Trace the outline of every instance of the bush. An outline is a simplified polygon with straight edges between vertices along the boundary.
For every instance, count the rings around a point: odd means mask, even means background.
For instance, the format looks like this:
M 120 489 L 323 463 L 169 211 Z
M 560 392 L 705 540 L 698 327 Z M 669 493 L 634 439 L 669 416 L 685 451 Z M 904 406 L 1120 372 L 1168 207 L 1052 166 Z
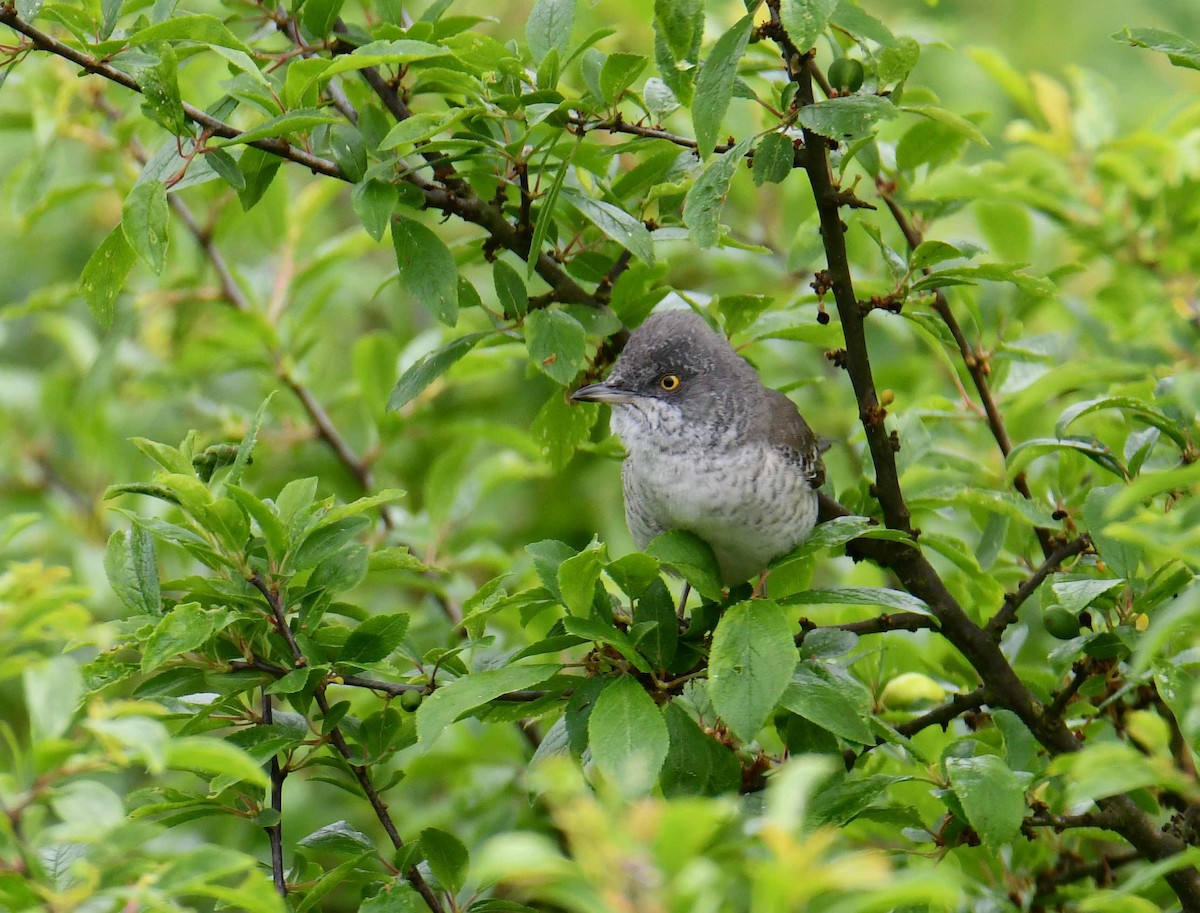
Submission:
M 1200 909 L 1196 778 L 1200 534 L 1196 280 L 1200 106 L 1189 97 L 1159 109 L 1097 73 L 1071 65 L 1062 79 L 1018 68 L 996 50 L 951 51 L 934 37 L 949 13 L 886 23 L 852 2 L 660 0 L 650 7 L 536 0 L 520 27 L 436 0 L 414 20 L 402 3 L 63 3 L 0 5 L 11 43 L 0 48 L 8 207 L 2 377 L 4 704 L 0 902 L 6 909 L 298 911 Z M 771 568 L 769 591 L 722 587 L 706 544 L 677 530 L 634 552 L 621 518 L 616 442 L 593 404 L 571 405 L 569 390 L 602 376 L 635 326 L 656 306 L 690 306 L 711 322 L 833 442 L 817 532 Z M 1106 50 L 1114 69 L 1158 61 L 1200 70 L 1200 46 L 1168 31 L 1129 27 Z M 980 86 L 983 111 L 941 102 L 966 80 Z M 1163 67 L 1150 78 L 1193 92 L 1196 75 Z M 682 577 L 697 594 L 678 620 Z

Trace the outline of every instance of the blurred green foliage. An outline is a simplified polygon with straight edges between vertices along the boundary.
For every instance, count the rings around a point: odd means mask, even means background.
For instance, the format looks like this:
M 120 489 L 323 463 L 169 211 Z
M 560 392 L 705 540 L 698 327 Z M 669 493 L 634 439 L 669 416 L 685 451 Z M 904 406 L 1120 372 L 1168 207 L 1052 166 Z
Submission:
M 780 16 L 792 37 L 810 21 L 818 73 L 843 56 L 862 62 L 864 81 L 847 96 L 800 107 L 761 8 L 733 2 L 480 3 L 142 3 L 25 1 L 0 8 L 0 206 L 0 657 L 0 904 L 14 910 L 877 910 L 1186 908 L 1196 862 L 1200 504 L 1197 500 L 1200 304 L 1200 14 L 1190 3 L 784 3 Z M 718 591 L 703 546 L 682 533 L 634 553 L 622 517 L 616 444 L 596 406 L 569 406 L 564 393 L 608 366 L 621 336 L 657 305 L 703 312 L 833 444 L 827 493 L 850 510 L 773 569 L 770 602 Z M 872 304 L 865 332 L 914 530 L 884 530 L 860 408 L 844 371 L 842 319 L 818 273 L 828 268 L 812 187 L 793 157 L 799 139 L 825 146 L 835 180 L 866 206 L 840 208 L 856 297 Z M 927 618 L 937 613 L 896 569 L 845 556 L 871 544 L 903 550 L 916 532 L 920 551 L 979 630 L 1010 604 L 1016 615 L 994 632 L 1024 691 L 1008 695 Z M 1081 752 L 1046 743 L 1011 706 L 1024 701 L 1079 736 Z M 265 141 L 266 149 L 197 132 L 182 102 Z M 695 584 L 689 627 L 675 624 L 679 579 Z M 1050 547 L 1076 545 L 1025 589 Z

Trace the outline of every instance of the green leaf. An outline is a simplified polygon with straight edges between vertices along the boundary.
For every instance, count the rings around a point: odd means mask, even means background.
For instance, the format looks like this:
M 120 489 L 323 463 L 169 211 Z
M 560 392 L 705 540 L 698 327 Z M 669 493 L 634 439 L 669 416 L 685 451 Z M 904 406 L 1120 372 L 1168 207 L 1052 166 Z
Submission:
M 925 615 L 932 615 L 928 605 L 922 600 L 903 591 L 880 587 L 830 587 L 813 589 L 794 594 L 785 600 L 785 604 L 820 605 L 832 604 L 849 605 L 879 606 L 898 611 L 914 612 Z
M 662 709 L 669 735 L 670 744 L 660 777 L 663 793 L 668 799 L 685 796 L 713 796 L 736 793 L 741 785 L 741 767 L 735 754 L 727 747 L 705 733 L 676 702 L 670 702 Z
M 604 102 L 609 105 L 615 104 L 638 77 L 648 64 L 647 57 L 625 53 L 613 53 L 607 57 L 601 69 L 600 82 Z
M 737 72 L 737 65 L 747 46 L 752 25 L 752 18 L 746 15 L 717 40 L 710 54 L 701 66 L 697 77 L 692 112 L 698 151 L 702 160 L 708 157 L 718 143 L 721 126 L 732 96 Z
M 1177 423 L 1151 404 L 1132 396 L 1106 396 L 1074 404 L 1062 412 L 1055 426 L 1055 434 L 1061 438 L 1074 422 L 1085 415 L 1098 411 L 1116 409 L 1133 415 L 1168 435 L 1182 450 L 1188 448 L 1188 435 Z
M 1083 508 L 1083 518 L 1093 542 L 1102 559 L 1120 577 L 1129 579 L 1135 576 L 1142 557 L 1142 549 L 1135 545 L 1127 543 L 1109 535 L 1107 531 L 1112 522 L 1122 518 L 1109 516 L 1108 505 L 1123 493 L 1125 486 L 1114 485 L 1105 487 L 1095 487 L 1088 491 Z
M 910 779 L 902 776 L 872 775 L 851 779 L 847 776 L 838 777 L 835 783 L 826 785 L 812 797 L 806 821 L 811 826 L 833 825 L 841 827 L 849 823 L 873 805 L 892 784 Z
M 838 0 L 781 0 L 779 7 L 780 19 L 793 43 L 801 53 L 808 51 L 815 45 L 838 4 Z
M 896 44 L 896 38 L 887 26 L 865 11 L 852 0 L 840 0 L 829 19 L 832 24 L 860 39 L 869 39 L 884 47 L 890 47 Z
M 165 747 L 166 766 L 173 769 L 190 771 L 205 775 L 219 775 L 238 781 L 244 781 L 261 788 L 269 787 L 269 780 L 264 770 L 247 752 L 228 742 L 214 738 L 197 736 L 174 736 Z
M 421 357 L 401 375 L 390 395 L 387 405 L 388 411 L 397 411 L 410 402 L 468 352 L 479 342 L 491 334 L 484 332 L 458 337 L 443 347 Z
M 1066 800 L 1073 805 L 1084 803 L 1146 787 L 1172 788 L 1167 784 L 1178 776 L 1162 760 L 1146 756 L 1128 743 L 1111 742 L 1086 746 L 1081 751 L 1055 758 L 1047 769 L 1047 775 L 1062 776 L 1066 782 Z
M 900 106 L 900 110 L 920 115 L 945 126 L 958 133 L 971 142 L 984 147 L 991 146 L 982 132 L 974 123 L 951 111 L 940 106 L 927 104 L 909 104 Z
M 548 234 L 554 222 L 554 212 L 559 195 L 571 166 L 572 159 L 579 147 L 577 143 L 563 161 L 555 175 L 550 187 L 543 197 L 539 207 L 527 262 L 526 278 L 532 278 L 536 271 L 538 260 Z
M 664 670 L 670 666 L 676 656 L 679 634 L 679 623 L 673 598 L 663 581 L 657 575 L 634 605 L 634 624 L 630 631 L 634 637 L 637 648 L 650 662 L 655 669 Z
M 1059 581 L 1050 585 L 1057 598 L 1060 605 L 1075 615 L 1089 605 L 1102 594 L 1126 583 L 1123 579 L 1089 579 L 1082 580 Z
M 339 857 L 358 856 L 362 854 L 376 851 L 372 839 L 345 820 L 339 820 L 325 826 L 305 836 L 297 842 L 299 846 L 322 851 Z
M 405 119 L 392 128 L 379 145 L 379 150 L 390 150 L 401 146 L 417 144 L 430 139 L 471 114 L 477 113 L 479 109 L 475 107 L 460 107 L 441 112 L 417 114 Z
M 1170 63 L 1175 66 L 1200 70 L 1200 44 L 1177 34 L 1157 28 L 1125 28 L 1122 32 L 1111 35 L 1115 40 L 1126 42 L 1133 46 L 1149 49 L 1167 54 Z
M 363 901 L 358 909 L 358 913 L 425 913 L 429 908 L 419 893 L 408 882 L 398 881 L 388 885 L 376 895 Z
M 22 683 L 32 742 L 35 746 L 45 741 L 59 738 L 67 732 L 78 710 L 84 691 L 79 667 L 74 659 L 64 656 L 57 656 L 25 668 L 22 673 Z
M 136 31 L 122 43 L 129 47 L 140 47 L 156 41 L 188 41 L 236 49 L 250 55 L 254 54 L 253 50 L 239 40 L 220 19 L 212 15 L 204 14 L 175 16 Z
M 632 599 L 639 599 L 654 582 L 659 579 L 660 565 L 658 561 L 649 555 L 637 552 L 632 552 L 609 563 L 604 572 Z
M 162 613 L 162 605 L 154 539 L 145 529 L 134 524 L 127 538 L 124 531 L 118 530 L 113 533 L 109 540 L 105 556 L 105 570 L 111 586 L 123 603 L 134 612 L 155 615 Z
M 250 143 L 261 140 L 283 136 L 306 133 L 315 127 L 326 124 L 335 124 L 341 122 L 339 117 L 327 114 L 315 109 L 298 109 L 271 118 L 231 138 L 211 141 L 213 145 L 220 147 Z
M 202 608 L 199 603 L 192 602 L 178 605 L 164 615 L 148 638 L 142 652 L 141 671 L 145 673 L 154 670 L 170 659 L 203 646 L 214 633 L 216 625 L 216 614 Z
M 269 554 L 276 560 L 282 559 L 288 548 L 287 536 L 274 511 L 263 501 L 239 486 L 230 484 L 227 489 L 229 494 L 257 523 L 265 541 Z
M 144 101 L 141 110 L 147 117 L 178 137 L 186 135 L 189 131 L 190 120 L 184 110 L 178 80 L 178 61 L 176 53 L 169 45 L 159 44 L 155 51 L 159 59 L 154 65 L 135 68 L 135 74 L 141 88 Z
M 693 533 L 681 530 L 671 530 L 657 537 L 646 547 L 645 552 L 678 572 L 705 598 L 715 601 L 722 599 L 722 587 L 718 565 L 710 546 Z
M 607 644 L 615 649 L 639 671 L 648 674 L 652 671 L 650 665 L 637 649 L 630 636 L 610 622 L 600 620 L 594 617 L 568 616 L 562 619 L 562 626 L 567 633 L 596 643 Z
M 787 688 L 797 661 L 792 628 L 782 608 L 771 601 L 752 600 L 737 604 L 725 612 L 714 631 L 709 662 L 709 691 L 715 710 L 743 742 L 752 742 Z
M 913 39 L 906 36 L 898 38 L 892 46 L 884 47 L 877 58 L 877 76 L 880 85 L 902 84 L 915 67 L 921 55 L 921 45 Z M 961 136 L 961 131 L 953 131 Z
M 591 432 L 599 416 L 599 405 L 594 403 L 569 403 L 563 390 L 556 389 L 536 415 L 530 431 L 535 442 L 539 445 L 546 460 L 555 471 L 559 471 L 567 465 L 580 447 L 588 443 Z
M 372 522 L 370 518 L 359 516 L 349 516 L 332 522 L 324 522 L 318 527 L 310 532 L 295 549 L 286 563 L 286 572 L 293 573 L 311 568 L 342 550 L 361 533 L 371 526 Z
M 258 203 L 269 188 L 283 161 L 280 157 L 254 147 L 246 147 L 238 161 L 238 166 L 244 177 L 244 185 L 236 190 L 244 211 L 248 211 Z
M 1048 279 L 1027 274 L 1021 271 L 1028 264 L 1014 263 L 991 263 L 972 266 L 953 267 L 937 271 L 914 283 L 913 290 L 927 290 L 951 285 L 974 284 L 975 280 L 1002 282 L 1010 282 L 1023 292 L 1035 297 L 1048 297 L 1054 295 L 1057 289 L 1054 283 Z
M 351 195 L 352 207 L 370 236 L 377 241 L 381 240 L 396 207 L 399 195 L 396 186 L 389 182 L 373 179 L 368 179 L 355 185 Z
M 683 211 L 683 219 L 694 242 L 701 248 L 708 248 L 716 244 L 720 236 L 720 217 L 730 183 L 740 161 L 749 149 L 752 141 L 746 139 L 711 162 L 696 181 L 686 196 Z
M 458 270 L 453 256 L 443 241 L 431 230 L 419 222 L 403 217 L 397 217 L 392 224 L 392 237 L 399 269 L 399 283 L 402 294 L 426 307 L 437 319 L 450 326 L 454 326 L 458 316 Z
M 702 0 L 655 0 L 655 29 L 665 42 L 675 62 L 690 60 L 701 37 L 697 33 L 703 30 L 704 13 Z
M 365 620 L 355 628 L 347 639 L 338 658 L 340 662 L 363 664 L 376 662 L 387 658 L 402 642 L 408 630 L 410 617 L 407 613 L 395 613 L 384 615 L 375 615 Z
M 623 675 L 604 688 L 597 699 L 587 723 L 588 744 L 594 764 L 607 780 L 627 795 L 643 795 L 653 787 L 668 753 L 670 741 L 667 726 L 659 709 L 637 680 L 629 675 Z
M 1010 482 L 1034 460 L 1045 455 L 1072 452 L 1080 453 L 1111 473 L 1122 479 L 1126 478 L 1128 474 L 1122 462 L 1108 447 L 1098 440 L 1082 440 L 1074 438 L 1055 439 L 1045 438 L 1034 438 L 1022 442 L 1012 449 L 1006 458 L 1006 479 Z
M 373 571 L 403 570 L 410 571 L 424 571 L 428 569 L 427 565 L 416 556 L 406 547 L 394 547 L 374 550 L 369 554 L 369 568 Z
M 96 838 L 102 837 L 126 820 L 125 806 L 120 796 L 109 787 L 93 780 L 79 779 L 59 784 L 49 791 L 50 804 L 57 816 L 71 831 L 72 835 L 86 835 Z
M 1008 768 L 1002 759 L 994 755 L 983 755 L 970 758 L 946 758 L 945 765 L 951 786 L 961 804 L 969 822 L 984 843 L 991 847 L 998 847 L 1017 836 L 1026 810 L 1024 788 L 1029 779 L 1029 774 L 1018 774 Z
M 169 216 L 166 186 L 161 181 L 151 180 L 135 184 L 124 201 L 121 226 L 130 247 L 156 274 L 160 274 L 164 266 L 168 235 L 167 229 Z
M 783 133 L 774 132 L 764 136 L 754 151 L 752 174 L 755 185 L 760 187 L 765 183 L 780 183 L 790 174 L 794 164 L 795 152 L 791 139 Z
M 520 319 L 527 313 L 529 304 L 528 290 L 519 272 L 503 259 L 496 259 L 493 263 L 493 282 L 497 297 L 501 304 L 507 319 Z
M 80 280 L 80 290 L 94 318 L 101 327 L 106 329 L 112 325 L 115 300 L 136 260 L 136 254 L 128 242 L 122 226 L 118 225 L 105 239 L 89 259 L 83 270 Z
M 467 878 L 469 867 L 469 855 L 466 847 L 456 836 L 437 828 L 429 827 L 420 833 L 420 848 L 431 871 L 443 889 L 453 893 L 460 891 Z
M 318 37 L 325 37 L 331 32 L 343 5 L 343 0 L 306 0 L 301 10 L 304 28 L 312 35 Z
M 559 665 L 511 665 L 503 668 L 467 674 L 445 686 L 440 686 L 422 704 L 417 713 L 417 729 L 419 741 L 427 745 L 431 744 L 448 725 L 507 692 L 531 688 L 544 682 L 559 672 Z
M 654 253 L 650 233 L 642 222 L 619 207 L 593 198 L 570 189 L 561 192 L 561 198 L 587 219 L 609 238 L 628 250 L 648 265 L 653 265 Z
M 873 744 L 875 739 L 852 695 L 844 685 L 824 671 L 819 664 L 805 662 L 796 668 L 784 690 L 779 703 L 793 713 L 842 738 L 864 745 Z
M 800 123 L 809 130 L 827 138 L 838 140 L 847 140 L 870 135 L 880 121 L 896 117 L 896 107 L 889 100 L 873 95 L 853 95 L 825 100 L 801 108 L 799 115 Z
M 910 269 L 920 270 L 950 259 L 956 259 L 965 256 L 962 250 L 955 246 L 946 242 L 937 240 L 929 240 L 921 243 L 911 254 L 909 260 Z
M 404 66 L 414 62 L 449 55 L 453 52 L 448 48 L 414 39 L 399 39 L 397 40 L 381 40 L 362 45 L 349 54 L 339 55 L 320 75 L 320 79 L 327 79 L 338 74 L 370 67 L 389 66 Z
M 607 551 L 603 545 L 593 545 L 561 563 L 558 568 L 558 581 L 563 603 L 571 614 L 579 616 L 589 615 L 602 566 L 607 560 Z
M 235 458 L 225 480 L 228 485 L 235 485 L 240 482 L 246 466 L 251 462 L 251 454 L 254 447 L 268 408 L 274 396 L 274 391 L 267 395 L 259 406 L 249 424 L 238 446 Z
M 577 320 L 559 308 L 554 306 L 530 312 L 525 321 L 525 333 L 529 359 L 539 369 L 558 383 L 564 386 L 571 383 L 583 367 L 586 359 L 586 330 Z
M 540 63 L 550 50 L 556 50 L 560 58 L 565 59 L 570 46 L 570 40 L 575 16 L 576 0 L 536 0 L 527 21 L 525 31 L 526 39 L 534 58 L 535 63 Z

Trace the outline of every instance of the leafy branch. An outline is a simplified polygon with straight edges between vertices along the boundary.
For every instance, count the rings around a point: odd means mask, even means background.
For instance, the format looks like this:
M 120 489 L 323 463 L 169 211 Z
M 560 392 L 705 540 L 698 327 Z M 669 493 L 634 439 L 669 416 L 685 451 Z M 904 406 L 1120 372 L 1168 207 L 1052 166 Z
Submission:
M 865 317 L 855 293 L 840 213 L 843 202 L 830 170 L 827 145 L 823 137 L 805 126 L 802 162 L 816 202 L 830 283 L 846 343 L 846 367 L 859 407 L 859 416 L 875 471 L 874 492 L 888 527 L 912 534 L 910 513 L 899 482 L 894 442 L 885 425 L 886 412 L 876 390 L 865 331 Z M 989 632 L 974 623 L 950 593 L 936 571 L 916 547 L 895 543 L 871 543 L 873 553 L 897 576 L 908 591 L 926 601 L 938 619 L 942 633 L 976 669 L 993 703 L 1016 713 L 1043 746 L 1055 754 L 1077 752 L 1079 744 L 1060 719 L 1051 718 L 1009 664 Z M 1184 842 L 1165 832 L 1125 794 L 1099 800 L 1100 807 L 1117 831 L 1148 858 L 1156 861 L 1184 852 Z M 797 104 L 806 107 L 815 103 L 808 53 L 796 47 L 782 23 L 780 0 L 766 0 L 770 13 L 769 34 L 779 46 L 785 67 L 797 88 Z M 1188 866 L 1166 875 L 1184 906 L 1200 908 L 1200 870 Z

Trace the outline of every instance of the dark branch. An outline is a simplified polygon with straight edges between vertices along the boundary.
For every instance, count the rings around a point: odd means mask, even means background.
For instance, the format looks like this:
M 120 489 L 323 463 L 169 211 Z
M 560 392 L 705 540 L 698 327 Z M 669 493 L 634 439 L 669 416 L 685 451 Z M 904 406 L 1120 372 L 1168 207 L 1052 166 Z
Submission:
M 915 612 L 889 613 L 863 620 L 827 626 L 821 626 L 814 624 L 806 618 L 800 618 L 801 631 L 795 638 L 797 646 L 801 645 L 808 634 L 821 629 L 846 631 L 861 636 L 899 630 L 910 631 L 937 629 L 937 621 L 932 616 Z
M 988 691 L 984 685 L 972 691 L 954 695 L 949 701 L 911 720 L 897 726 L 896 730 L 902 735 L 910 738 L 923 730 L 932 726 L 940 726 L 944 728 L 952 721 L 965 712 L 978 709 L 988 702 Z
M 287 775 L 281 767 L 277 753 L 271 759 L 269 770 L 271 785 L 271 808 L 278 814 L 278 820 L 273 824 L 265 827 L 269 840 L 272 865 L 272 878 L 277 892 L 282 896 L 286 896 L 288 892 L 285 878 L 282 842 L 282 808 L 283 786 Z M 265 686 L 261 690 L 263 723 L 270 726 L 273 722 L 273 708 L 272 699 Z

